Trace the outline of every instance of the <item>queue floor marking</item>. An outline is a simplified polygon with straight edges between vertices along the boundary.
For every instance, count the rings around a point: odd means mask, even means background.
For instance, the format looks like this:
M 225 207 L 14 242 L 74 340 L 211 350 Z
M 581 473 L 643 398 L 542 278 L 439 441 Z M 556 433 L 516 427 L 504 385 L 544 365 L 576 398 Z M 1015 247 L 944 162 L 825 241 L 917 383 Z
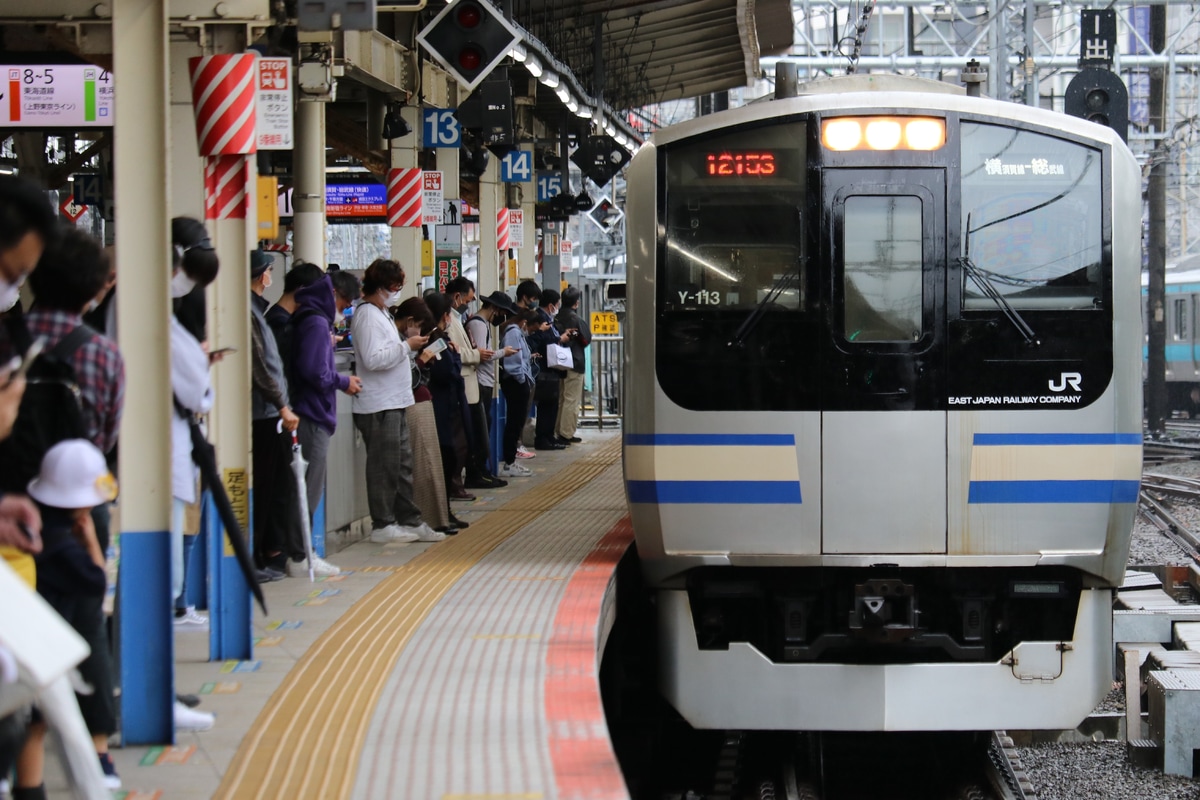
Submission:
M 144 766 L 185 765 L 197 749 L 196 745 L 190 745 L 185 747 L 175 746 L 161 746 L 151 747 L 141 759 L 139 765 Z
M 380 695 L 398 655 L 445 592 L 489 552 L 620 460 L 620 439 L 614 439 L 596 451 L 568 465 L 549 480 L 489 513 L 465 534 L 453 537 L 427 550 L 377 584 L 313 644 L 280 685 L 242 743 L 214 798 L 348 798 L 357 773 L 347 765 L 358 764 L 365 735 Z M 288 748 L 270 746 L 268 742 L 289 742 Z

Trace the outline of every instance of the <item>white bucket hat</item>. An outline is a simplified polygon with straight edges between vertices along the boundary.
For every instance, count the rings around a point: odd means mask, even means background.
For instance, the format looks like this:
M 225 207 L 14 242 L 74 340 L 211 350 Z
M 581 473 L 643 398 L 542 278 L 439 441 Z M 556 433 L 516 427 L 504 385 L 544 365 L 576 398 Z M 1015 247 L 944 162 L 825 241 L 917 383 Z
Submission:
M 109 471 L 103 453 L 90 441 L 82 439 L 71 439 L 57 443 L 48 450 L 43 459 L 39 475 L 28 484 L 28 494 L 42 504 L 58 508 L 71 509 L 90 508 L 112 500 L 117 494 L 117 483 Z

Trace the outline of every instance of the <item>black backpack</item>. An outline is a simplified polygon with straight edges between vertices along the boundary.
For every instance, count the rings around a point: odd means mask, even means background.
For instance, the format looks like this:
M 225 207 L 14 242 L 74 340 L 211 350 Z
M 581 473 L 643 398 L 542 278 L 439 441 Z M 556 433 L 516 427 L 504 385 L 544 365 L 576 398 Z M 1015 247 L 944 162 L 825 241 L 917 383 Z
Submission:
M 96 333 L 87 325 L 81 325 L 34 361 L 27 374 L 27 383 L 11 436 L 0 444 L 0 491 L 24 493 L 30 480 L 37 476 L 44 454 L 55 444 L 66 439 L 87 438 L 81 395 L 72 363 L 75 352 Z

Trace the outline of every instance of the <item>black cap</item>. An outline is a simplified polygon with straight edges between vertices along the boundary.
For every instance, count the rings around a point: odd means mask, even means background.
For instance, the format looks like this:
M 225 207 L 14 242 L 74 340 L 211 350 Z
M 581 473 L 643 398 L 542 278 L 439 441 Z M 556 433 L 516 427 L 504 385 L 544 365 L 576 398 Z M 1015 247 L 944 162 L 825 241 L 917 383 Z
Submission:
M 271 257 L 265 251 L 259 250 L 250 251 L 250 274 L 252 279 L 258 278 L 266 272 L 273 264 Z
M 509 314 L 515 314 L 517 310 L 511 299 L 505 292 L 497 290 L 485 297 L 481 298 L 482 303 L 489 304 L 496 307 Z

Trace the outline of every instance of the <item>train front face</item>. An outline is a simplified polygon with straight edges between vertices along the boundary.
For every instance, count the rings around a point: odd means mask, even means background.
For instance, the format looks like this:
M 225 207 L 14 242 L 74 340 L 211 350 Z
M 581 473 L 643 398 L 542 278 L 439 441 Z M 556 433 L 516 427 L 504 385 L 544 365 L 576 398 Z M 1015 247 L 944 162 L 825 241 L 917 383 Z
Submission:
M 1107 129 L 1049 112 L 963 96 L 874 92 L 779 100 L 697 120 L 661 132 L 636 155 L 629 172 L 625 480 L 643 571 L 658 596 L 660 683 L 665 695 L 695 727 L 806 730 L 928 730 L 1073 727 L 1111 687 L 1111 599 L 1127 558 L 1141 468 L 1140 330 L 1138 305 L 1140 178 L 1132 155 Z

